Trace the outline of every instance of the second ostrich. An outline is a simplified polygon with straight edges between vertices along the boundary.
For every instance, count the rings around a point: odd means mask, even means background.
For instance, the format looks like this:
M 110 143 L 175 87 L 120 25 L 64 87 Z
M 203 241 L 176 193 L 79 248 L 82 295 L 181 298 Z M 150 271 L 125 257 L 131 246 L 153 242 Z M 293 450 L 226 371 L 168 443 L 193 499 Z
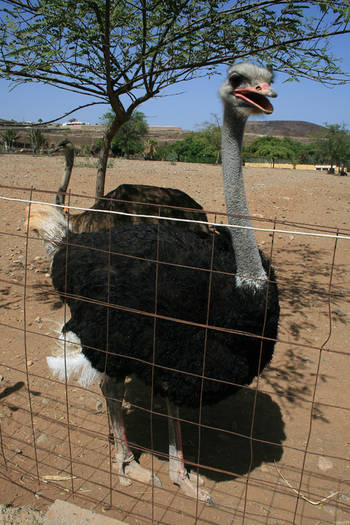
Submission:
M 158 219 L 141 217 L 134 215 L 111 214 L 107 211 L 116 211 L 130 214 L 147 215 L 161 215 L 167 217 L 207 222 L 207 217 L 203 210 L 202 206 L 187 194 L 179 189 L 137 184 L 122 184 L 94 203 L 90 209 L 77 214 L 69 214 L 69 221 L 73 232 L 97 231 L 112 227 L 121 222 L 136 224 L 140 222 L 147 223 L 158 223 Z M 75 155 L 74 146 L 69 140 L 65 139 L 51 152 L 63 151 L 65 158 L 65 170 L 56 197 L 56 204 L 63 205 L 71 176 Z M 207 233 L 210 229 L 206 224 L 189 222 L 184 223 L 173 221 L 173 223 L 189 229 Z M 100 213 L 94 210 L 104 210 Z
M 48 358 L 48 363 L 53 373 L 63 377 L 75 373 L 85 385 L 97 377 L 101 378 L 101 388 L 106 398 L 114 433 L 117 465 L 121 483 L 128 479 L 151 480 L 152 475 L 140 466 L 129 449 L 124 430 L 121 405 L 125 376 L 133 374 L 166 398 L 169 417 L 169 476 L 188 495 L 212 504 L 211 496 L 191 479 L 184 464 L 178 410 L 183 406 L 195 407 L 219 402 L 253 380 L 272 358 L 278 328 L 279 310 L 278 291 L 273 270 L 269 262 L 259 251 L 250 222 L 242 175 L 241 158 L 242 137 L 247 117 L 253 113 L 272 113 L 273 109 L 267 97 L 277 96 L 270 84 L 273 75 L 268 70 L 249 63 L 242 63 L 231 67 L 220 91 L 224 107 L 222 152 L 225 195 L 229 218 L 230 245 L 219 235 L 205 234 L 162 223 L 159 228 L 155 224 L 120 225 L 108 232 L 74 234 L 68 231 L 65 217 L 54 207 L 33 205 L 30 228 L 39 234 L 52 258 L 52 278 L 54 286 L 70 309 L 71 318 L 61 330 L 66 352 Z M 155 484 L 159 484 L 158 477 L 153 477 Z

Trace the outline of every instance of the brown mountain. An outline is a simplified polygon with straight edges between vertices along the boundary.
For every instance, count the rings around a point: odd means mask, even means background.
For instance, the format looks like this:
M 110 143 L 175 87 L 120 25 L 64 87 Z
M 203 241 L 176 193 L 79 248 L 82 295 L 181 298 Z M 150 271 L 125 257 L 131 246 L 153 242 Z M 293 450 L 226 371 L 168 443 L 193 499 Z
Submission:
M 275 121 L 248 121 L 245 132 L 245 142 L 249 143 L 257 137 L 262 136 L 289 137 L 304 143 L 311 142 L 315 140 L 326 131 L 326 127 L 303 121 Z M 172 143 L 177 140 L 182 140 L 190 132 L 179 127 L 161 126 L 149 126 L 149 137 L 157 141 L 159 145 Z
M 259 136 L 273 136 L 282 138 L 287 137 L 297 140 L 304 143 L 311 142 L 317 139 L 321 135 L 325 133 L 326 128 L 323 126 L 303 121 L 287 121 L 283 120 L 279 121 L 268 120 L 270 121 L 249 121 L 246 126 L 245 138 L 248 143 L 250 142 Z
M 302 142 L 307 143 L 313 141 L 321 134 L 325 132 L 326 128 L 322 126 L 308 122 L 300 121 L 292 121 L 265 120 L 261 121 L 250 121 L 247 123 L 244 142 L 249 143 L 260 136 L 264 136 L 289 137 Z M 62 140 L 66 138 L 72 141 L 76 147 L 80 147 L 84 145 L 91 146 L 102 136 L 103 130 L 103 126 L 99 125 L 52 125 L 46 126 L 44 125 L 41 129 L 47 140 L 50 146 L 55 146 Z M 183 140 L 190 131 L 174 126 L 149 126 L 149 132 L 148 137 L 157 141 L 158 145 L 169 144 L 178 140 Z M 28 123 L 17 123 L 13 121 L 4 120 L 0 119 L 0 133 L 9 127 L 15 127 L 19 137 L 19 141 L 23 142 L 23 147 L 28 147 L 30 126 Z

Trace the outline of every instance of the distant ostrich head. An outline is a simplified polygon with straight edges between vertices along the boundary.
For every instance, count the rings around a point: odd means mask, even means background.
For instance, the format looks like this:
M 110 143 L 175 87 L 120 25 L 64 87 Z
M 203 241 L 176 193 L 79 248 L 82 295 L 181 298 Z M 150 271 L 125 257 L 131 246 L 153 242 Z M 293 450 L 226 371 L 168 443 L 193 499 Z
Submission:
M 273 111 L 273 106 L 266 97 L 277 97 L 277 93 L 270 86 L 273 80 L 273 73 L 267 69 L 258 66 L 251 63 L 240 63 L 230 67 L 226 81 L 222 85 L 219 91 L 220 96 L 224 103 L 231 105 L 234 110 L 243 117 L 247 118 L 249 115 L 262 113 L 271 114 Z
M 65 196 L 70 179 L 73 167 L 74 162 L 75 152 L 74 146 L 68 139 L 64 139 L 55 148 L 50 151 L 51 154 L 59 151 L 63 151 L 65 159 L 65 171 L 61 181 L 61 183 L 56 196 L 56 205 L 64 205 L 65 200 Z
M 66 150 L 73 150 L 74 152 L 74 146 L 69 140 L 65 139 L 58 143 L 58 144 L 56 147 L 50 150 L 50 154 L 55 153 L 59 151 L 63 151 L 66 152 Z

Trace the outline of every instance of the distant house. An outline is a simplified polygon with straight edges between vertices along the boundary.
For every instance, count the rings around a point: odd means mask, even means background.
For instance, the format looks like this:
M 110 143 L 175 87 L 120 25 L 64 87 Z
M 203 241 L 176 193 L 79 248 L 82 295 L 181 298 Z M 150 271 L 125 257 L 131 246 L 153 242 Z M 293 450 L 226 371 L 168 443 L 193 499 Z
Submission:
M 323 171 L 326 170 L 326 171 L 330 170 L 332 166 L 330 165 L 315 165 L 315 169 L 319 171 Z
M 75 126 L 81 126 L 90 125 L 89 123 L 78 121 L 72 121 L 70 122 L 66 122 L 62 123 L 62 126 L 70 126 L 68 127 Z

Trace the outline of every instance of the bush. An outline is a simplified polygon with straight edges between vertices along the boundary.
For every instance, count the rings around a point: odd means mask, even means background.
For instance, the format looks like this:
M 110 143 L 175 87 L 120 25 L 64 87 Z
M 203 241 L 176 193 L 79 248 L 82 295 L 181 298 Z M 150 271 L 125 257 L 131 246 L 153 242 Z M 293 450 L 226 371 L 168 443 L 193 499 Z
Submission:
M 164 160 L 184 162 L 203 163 L 210 163 L 215 164 L 217 159 L 217 154 L 214 147 L 211 147 L 206 140 L 202 137 L 200 132 L 193 132 L 183 140 L 174 142 L 173 144 L 162 146 L 157 150 L 155 157 L 158 160 Z

